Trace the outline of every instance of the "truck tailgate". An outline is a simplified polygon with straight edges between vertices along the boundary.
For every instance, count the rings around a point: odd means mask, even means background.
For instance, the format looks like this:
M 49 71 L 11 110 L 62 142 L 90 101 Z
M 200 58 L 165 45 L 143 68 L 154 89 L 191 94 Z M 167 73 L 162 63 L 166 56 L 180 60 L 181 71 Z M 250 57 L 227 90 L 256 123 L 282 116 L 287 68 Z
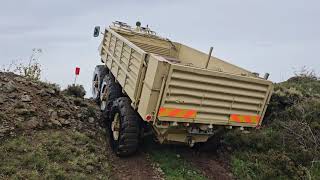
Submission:
M 263 79 L 236 75 L 215 71 L 179 65 L 177 64 L 172 64 L 169 73 L 158 113 L 158 120 L 163 121 L 190 122 L 217 125 L 227 125 L 249 127 L 254 127 L 261 124 L 273 87 L 272 82 Z

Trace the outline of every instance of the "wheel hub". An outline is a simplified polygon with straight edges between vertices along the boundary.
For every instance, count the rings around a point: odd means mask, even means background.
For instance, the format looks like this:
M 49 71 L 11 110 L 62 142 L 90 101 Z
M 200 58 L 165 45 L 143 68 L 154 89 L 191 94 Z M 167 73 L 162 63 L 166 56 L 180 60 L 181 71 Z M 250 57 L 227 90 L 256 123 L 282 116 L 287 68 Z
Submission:
M 97 80 L 94 81 L 94 85 L 97 89 L 98 88 L 98 84 L 99 84 Z
M 108 101 L 108 95 L 107 97 L 108 91 L 109 90 L 105 87 L 104 87 L 100 96 L 101 100 L 101 108 L 100 106 L 101 110 L 104 110 Z
M 99 92 L 99 83 L 98 78 L 96 75 L 92 83 L 93 87 L 93 92 L 94 94 L 98 94 Z
M 119 139 L 120 131 L 120 118 L 119 113 L 116 113 L 112 122 L 111 127 L 112 132 L 113 136 L 113 139 L 117 141 Z

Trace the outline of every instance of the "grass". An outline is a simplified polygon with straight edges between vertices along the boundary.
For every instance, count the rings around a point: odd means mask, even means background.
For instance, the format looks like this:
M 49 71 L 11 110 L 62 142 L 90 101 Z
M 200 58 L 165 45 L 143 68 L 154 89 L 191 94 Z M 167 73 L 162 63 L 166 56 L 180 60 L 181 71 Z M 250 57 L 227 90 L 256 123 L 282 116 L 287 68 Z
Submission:
M 150 152 L 151 160 L 157 163 L 164 173 L 165 174 L 165 178 L 169 180 L 202 180 L 206 179 L 200 172 L 199 170 L 198 170 L 185 160 L 177 155 L 173 150 L 165 149 L 159 149 L 155 150 L 150 150 Z
M 56 131 L 39 131 L 32 135 L 15 137 L 1 142 L 0 147 L 0 179 L 109 179 L 110 171 L 111 170 L 104 152 L 104 146 L 98 140 L 88 137 L 85 133 L 81 133 L 77 131 L 65 130 Z
M 316 179 L 320 177 L 320 161 L 316 161 L 318 162 L 314 162 L 311 169 L 310 170 L 310 175 L 311 179 Z

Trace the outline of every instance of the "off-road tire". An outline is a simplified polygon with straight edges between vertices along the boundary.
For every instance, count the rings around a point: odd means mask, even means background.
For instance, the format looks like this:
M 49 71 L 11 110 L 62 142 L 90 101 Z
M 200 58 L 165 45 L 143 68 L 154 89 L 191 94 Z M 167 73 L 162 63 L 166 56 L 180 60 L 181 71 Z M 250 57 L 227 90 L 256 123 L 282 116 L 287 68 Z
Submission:
M 121 157 L 128 156 L 133 154 L 137 151 L 139 144 L 141 124 L 141 119 L 139 115 L 137 113 L 131 106 L 131 102 L 129 98 L 127 97 L 120 97 L 114 101 L 113 105 L 111 109 L 110 118 L 110 120 L 108 124 L 108 130 L 110 137 L 109 141 L 112 149 L 116 155 Z M 113 134 L 111 127 L 112 122 L 114 118 L 117 112 L 120 118 L 120 126 L 119 124 L 120 129 L 119 133 L 118 140 L 115 140 Z
M 122 90 L 121 86 L 117 83 L 116 84 L 114 77 L 113 78 L 112 74 L 107 74 L 104 78 L 102 82 L 100 93 L 100 108 L 102 112 L 104 119 L 107 119 L 109 115 L 113 101 L 118 98 L 124 96 L 122 92 Z M 103 98 L 105 92 L 106 99 L 104 103 L 103 100 L 104 102 Z
M 99 104 L 100 104 L 100 90 L 102 82 L 102 81 L 104 77 L 108 72 L 108 70 L 105 65 L 97 65 L 95 68 L 93 75 L 92 84 L 92 95 L 94 100 Z

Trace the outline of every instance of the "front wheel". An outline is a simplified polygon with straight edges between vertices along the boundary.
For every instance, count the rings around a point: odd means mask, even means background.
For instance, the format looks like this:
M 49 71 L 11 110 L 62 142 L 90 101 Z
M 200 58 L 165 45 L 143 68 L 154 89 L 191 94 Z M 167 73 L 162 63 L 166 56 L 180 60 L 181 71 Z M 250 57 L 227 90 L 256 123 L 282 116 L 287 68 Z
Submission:
M 141 121 L 140 117 L 133 109 L 130 104 L 130 99 L 126 97 L 120 97 L 114 101 L 112 108 L 111 107 L 110 119 L 108 122 L 108 128 L 110 139 L 110 144 L 113 150 L 117 156 L 128 156 L 134 154 L 138 149 L 140 133 L 141 125 L 140 126 Z
M 92 84 L 92 95 L 94 100 L 99 104 L 100 104 L 100 92 L 102 81 L 105 76 L 108 72 L 108 69 L 103 65 L 97 65 L 95 68 L 93 75 Z

